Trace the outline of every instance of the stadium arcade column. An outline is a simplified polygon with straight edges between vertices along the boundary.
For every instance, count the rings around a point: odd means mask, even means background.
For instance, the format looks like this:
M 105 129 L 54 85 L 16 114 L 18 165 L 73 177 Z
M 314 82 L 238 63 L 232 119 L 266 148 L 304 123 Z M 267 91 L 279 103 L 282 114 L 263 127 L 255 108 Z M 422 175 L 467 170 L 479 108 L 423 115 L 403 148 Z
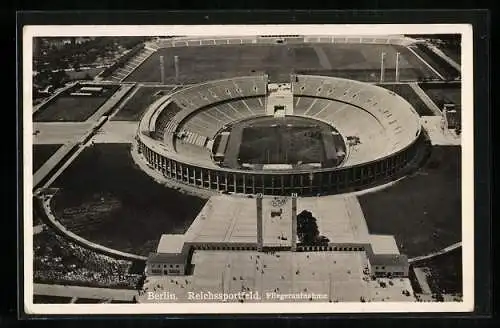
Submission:
M 292 222 L 291 251 L 296 251 L 297 249 L 297 195 L 296 193 L 292 193 Z
M 257 249 L 258 251 L 262 251 L 263 247 L 263 208 L 262 210 L 263 202 L 263 198 L 262 194 L 258 194 L 256 198 L 257 216 Z

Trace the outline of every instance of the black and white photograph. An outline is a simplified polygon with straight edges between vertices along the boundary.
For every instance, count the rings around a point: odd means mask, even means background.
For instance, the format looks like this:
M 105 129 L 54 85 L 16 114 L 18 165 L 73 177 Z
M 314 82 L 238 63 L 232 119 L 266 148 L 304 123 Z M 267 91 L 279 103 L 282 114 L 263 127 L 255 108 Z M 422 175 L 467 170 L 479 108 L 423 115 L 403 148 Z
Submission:
M 473 160 L 472 27 L 465 25 L 331 25 L 153 26 L 26 26 L 23 31 L 24 243 L 25 312 L 34 314 L 137 313 L 288 313 L 385 312 L 471 312 L 474 304 L 473 213 Z

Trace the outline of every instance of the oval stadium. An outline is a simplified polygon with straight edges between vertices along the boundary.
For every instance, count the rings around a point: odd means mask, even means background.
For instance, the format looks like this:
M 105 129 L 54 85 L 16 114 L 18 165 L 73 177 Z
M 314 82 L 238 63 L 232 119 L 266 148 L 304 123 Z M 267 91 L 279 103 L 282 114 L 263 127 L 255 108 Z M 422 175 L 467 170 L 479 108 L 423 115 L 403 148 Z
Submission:
M 220 301 L 217 295 L 227 295 L 229 302 L 262 302 L 292 301 L 307 302 L 412 302 L 435 299 L 442 292 L 450 300 L 461 297 L 461 250 L 460 105 L 460 63 L 426 39 L 408 35 L 344 36 L 263 35 L 259 36 L 147 37 L 136 44 L 129 40 L 97 38 L 96 45 L 131 44 L 128 50 L 91 80 L 75 80 L 43 100 L 33 111 L 34 292 L 39 300 L 64 297 L 75 303 L 101 299 L 140 303 Z M 93 43 L 92 37 L 68 48 L 47 37 L 38 43 L 58 55 Z M 38 63 L 52 62 L 40 53 Z M 51 89 L 40 83 L 40 95 Z M 86 74 L 67 70 L 77 77 Z
M 370 84 L 340 78 L 306 75 L 293 75 L 288 83 L 269 84 L 267 75 L 240 77 L 197 84 L 163 97 L 150 106 L 140 122 L 138 133 L 139 150 L 149 164 L 168 178 L 197 187 L 232 193 L 276 195 L 338 193 L 360 189 L 389 179 L 407 167 L 417 154 L 421 131 L 419 116 L 408 102 L 393 92 Z

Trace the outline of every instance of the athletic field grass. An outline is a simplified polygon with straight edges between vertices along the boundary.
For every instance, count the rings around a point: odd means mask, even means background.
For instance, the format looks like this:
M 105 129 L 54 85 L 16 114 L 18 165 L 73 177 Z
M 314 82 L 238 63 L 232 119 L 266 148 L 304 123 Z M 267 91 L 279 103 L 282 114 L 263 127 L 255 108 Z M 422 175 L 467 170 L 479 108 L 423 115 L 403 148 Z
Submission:
M 345 147 L 345 145 L 336 145 L 334 139 L 324 138 L 324 134 L 331 133 L 334 129 L 326 124 L 315 120 L 297 117 L 288 117 L 276 119 L 272 117 L 265 117 L 244 121 L 232 127 L 231 133 L 225 155 L 225 165 L 231 167 L 238 167 L 242 164 L 285 164 L 298 165 L 310 163 L 324 163 L 327 159 L 335 160 L 335 151 L 328 156 L 325 151 L 325 144 L 332 149 Z
M 411 176 L 384 190 L 359 196 L 359 200 L 366 218 L 370 233 L 394 235 L 401 252 L 411 257 L 428 254 L 448 246 L 461 240 L 461 150 L 459 146 L 433 146 L 430 156 L 423 167 Z
M 110 85 L 100 86 L 104 88 L 104 92 L 97 96 L 71 96 L 70 93 L 74 92 L 76 88 L 70 88 L 44 105 L 36 111 L 33 117 L 33 121 L 38 122 L 47 122 L 56 121 L 60 122 L 69 121 L 67 122 L 75 121 L 75 122 L 87 120 L 100 106 L 116 92 L 119 87 L 118 85 Z
M 435 115 L 427 106 L 422 100 L 408 84 L 382 84 L 378 85 L 392 91 L 399 95 L 409 102 L 417 112 L 421 116 L 430 116 Z
M 156 182 L 137 167 L 131 157 L 129 144 L 98 144 L 86 149 L 51 186 L 61 188 L 52 203 L 56 216 L 69 230 L 89 240 L 111 248 L 140 255 L 146 255 L 155 250 L 161 234 L 168 233 L 184 233 L 190 225 L 206 201 L 197 197 L 186 195 Z
M 443 105 L 447 103 L 453 103 L 457 105 L 461 105 L 461 84 L 459 83 L 436 84 L 432 83 L 420 83 L 420 86 L 427 94 L 440 109 L 442 109 Z
M 179 81 L 183 83 L 194 83 L 203 81 L 238 76 L 268 73 L 272 82 L 281 81 L 288 81 L 291 72 L 331 75 L 369 81 L 378 81 L 380 77 L 380 61 L 382 52 L 386 52 L 386 80 L 394 79 L 394 73 L 396 52 L 400 52 L 400 76 L 402 80 L 413 80 L 423 78 L 438 78 L 435 74 L 420 60 L 404 47 L 389 45 L 345 44 L 299 44 L 247 45 L 225 45 L 194 47 L 167 48 L 158 50 L 125 79 L 125 81 L 148 82 L 157 82 L 161 81 L 159 66 L 159 57 L 164 56 L 166 83 L 176 83 L 175 77 L 174 56 L 179 56 Z
M 34 144 L 33 147 L 33 157 L 32 155 L 33 161 L 32 163 L 33 167 L 33 173 L 35 173 L 61 146 L 60 144 Z
M 242 143 L 240 147 L 239 156 L 241 162 L 253 164 L 271 164 L 296 163 L 300 162 L 307 163 L 317 163 L 322 162 L 324 153 L 321 131 L 318 127 L 302 126 L 298 126 L 290 127 L 286 126 L 266 127 L 246 127 L 243 131 Z
M 141 86 L 137 91 L 112 118 L 111 120 L 118 121 L 138 121 L 146 110 L 149 105 L 157 99 L 163 95 L 167 94 L 173 88 L 165 87 L 153 87 Z

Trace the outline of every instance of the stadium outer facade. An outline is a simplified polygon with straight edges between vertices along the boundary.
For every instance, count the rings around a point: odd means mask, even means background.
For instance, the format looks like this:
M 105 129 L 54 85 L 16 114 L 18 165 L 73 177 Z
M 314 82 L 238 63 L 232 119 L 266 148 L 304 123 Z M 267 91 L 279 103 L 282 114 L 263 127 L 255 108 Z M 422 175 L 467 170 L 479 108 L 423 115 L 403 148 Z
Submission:
M 303 96 L 326 99 L 351 105 L 350 110 L 354 109 L 372 116 L 383 128 L 383 132 L 364 136 L 369 126 L 361 128 L 352 133 L 361 133 L 365 155 L 353 162 L 346 160 L 340 167 L 299 170 L 253 170 L 225 168 L 215 164 L 207 147 L 217 134 L 218 127 L 212 127 L 211 136 L 205 136 L 199 131 L 192 131 L 186 123 L 206 108 L 233 100 L 249 99 L 253 97 L 266 97 L 268 91 L 267 84 L 267 76 L 249 76 L 208 82 L 189 87 L 161 98 L 152 104 L 141 119 L 137 133 L 138 149 L 151 168 L 162 173 L 165 177 L 194 187 L 227 193 L 278 195 L 282 196 L 296 194 L 300 196 L 342 193 L 358 190 L 384 182 L 404 170 L 414 159 L 419 149 L 420 142 L 423 138 L 418 114 L 408 102 L 392 92 L 376 86 L 352 80 L 320 76 L 297 75 L 292 77 L 291 89 L 294 97 Z M 181 144 L 187 144 L 179 139 L 180 134 L 189 138 L 188 144 L 206 155 L 198 156 L 178 151 Z M 339 131 L 343 130 L 333 118 L 329 123 L 335 126 Z M 345 137 L 351 135 L 348 131 L 341 134 Z M 254 117 L 266 115 L 265 111 Z M 348 157 L 352 147 L 348 147 Z M 303 112 L 301 116 L 308 117 Z

